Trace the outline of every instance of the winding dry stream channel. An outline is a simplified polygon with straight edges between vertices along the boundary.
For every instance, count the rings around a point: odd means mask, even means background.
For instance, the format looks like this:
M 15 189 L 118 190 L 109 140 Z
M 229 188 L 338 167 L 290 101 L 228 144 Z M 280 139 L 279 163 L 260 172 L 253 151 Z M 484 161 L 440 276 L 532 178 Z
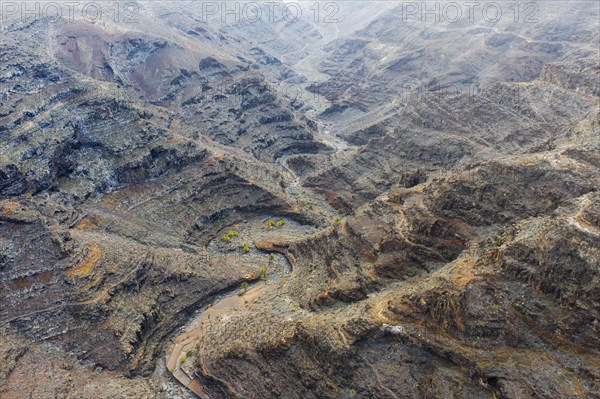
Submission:
M 203 390 L 201 382 L 195 375 L 195 368 L 199 361 L 197 357 L 198 351 L 197 345 L 201 345 L 204 329 L 215 327 L 237 309 L 247 305 L 260 296 L 262 289 L 270 282 L 257 276 L 247 276 L 248 284 L 246 288 L 238 286 L 214 298 L 213 304 L 199 311 L 173 340 L 166 354 L 166 362 L 167 370 L 183 385 L 199 397 L 204 399 L 209 397 Z M 285 277 L 291 273 L 291 265 L 285 257 L 278 253 L 270 253 L 253 248 L 251 253 L 242 255 L 259 265 L 269 259 L 265 269 L 268 276 Z M 240 235 L 250 235 L 252 230 L 264 229 L 264 217 L 250 220 L 230 227 L 240 230 Z M 221 242 L 220 235 L 208 245 L 209 251 L 217 256 L 223 256 L 227 244 Z M 297 230 L 300 225 L 289 219 L 284 219 L 286 224 L 286 229 L 273 228 L 272 231 L 290 234 L 289 230 Z M 238 245 L 233 251 L 239 251 Z
M 237 295 L 238 289 L 224 295 L 222 299 L 215 304 L 199 314 L 185 329 L 183 333 L 176 338 L 168 353 L 168 356 L 166 360 L 167 368 L 178 381 L 199 397 L 203 399 L 208 398 L 208 395 L 203 391 L 202 386 L 198 378 L 196 378 L 193 372 L 195 356 L 188 355 L 194 353 L 196 344 L 201 341 L 203 330 L 213 322 L 219 322 L 220 318 L 226 315 L 247 302 L 251 301 L 260 295 L 262 286 L 256 283 L 241 296 Z
M 196 377 L 195 369 L 200 361 L 197 357 L 204 333 L 207 328 L 215 328 L 233 312 L 251 303 L 259 297 L 268 282 L 254 276 L 245 289 L 238 286 L 214 298 L 213 305 L 199 310 L 171 341 L 164 359 L 168 372 L 178 381 L 197 396 L 203 399 L 210 398 L 203 389 L 201 381 Z M 232 247 L 219 238 L 229 230 L 239 231 L 239 242 L 256 236 L 267 242 L 275 237 L 269 237 L 270 232 L 277 234 L 277 240 L 295 239 L 316 232 L 316 226 L 303 225 L 289 218 L 275 215 L 261 215 L 225 228 L 209 244 L 207 249 L 216 256 L 222 256 L 240 251 L 239 245 Z M 279 159 L 280 164 L 290 177 L 285 190 L 290 197 L 307 199 L 326 215 L 333 215 L 336 211 L 317 194 L 301 186 L 301 179 L 287 165 L 287 155 Z M 284 255 L 274 252 L 261 251 L 253 248 L 251 253 L 240 253 L 260 265 L 265 259 L 269 259 L 266 270 L 270 276 L 288 276 L 292 272 L 291 264 Z M 334 149 L 333 153 L 343 150 L 342 146 L 331 144 L 337 139 L 330 134 L 328 129 L 323 132 L 320 125 L 320 132 L 324 141 Z M 283 220 L 285 225 L 279 228 L 265 229 L 266 220 Z

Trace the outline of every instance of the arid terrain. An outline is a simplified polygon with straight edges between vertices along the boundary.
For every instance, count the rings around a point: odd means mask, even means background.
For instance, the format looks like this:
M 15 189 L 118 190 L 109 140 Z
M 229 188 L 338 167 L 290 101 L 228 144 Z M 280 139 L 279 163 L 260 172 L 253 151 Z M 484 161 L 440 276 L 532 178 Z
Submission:
M 251 3 L 182 1 L 57 2 L 0 2 L 0 399 L 100 398 L 187 399 L 197 398 L 380 399 L 600 399 L 600 5 L 595 1 L 484 2 L 480 3 L 376 1 Z

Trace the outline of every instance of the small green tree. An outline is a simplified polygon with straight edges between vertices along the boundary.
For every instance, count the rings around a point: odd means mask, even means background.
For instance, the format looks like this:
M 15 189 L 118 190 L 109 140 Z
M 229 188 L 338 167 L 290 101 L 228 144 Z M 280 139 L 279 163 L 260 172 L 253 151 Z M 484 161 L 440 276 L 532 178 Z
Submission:
M 268 275 L 266 269 L 264 268 L 262 268 L 260 269 L 260 273 L 261 277 L 259 277 L 265 281 L 265 283 L 266 283 L 268 279 Z
M 223 241 L 229 242 L 230 240 L 231 242 L 231 238 L 239 235 L 240 234 L 236 231 L 230 230 L 228 233 L 221 237 Z
M 285 223 L 286 222 L 282 219 L 280 219 L 277 223 L 278 228 L 279 227 L 282 227 Z
M 249 286 L 248 282 L 245 281 L 241 283 L 241 291 L 238 292 L 238 296 L 242 296 L 243 295 L 247 292 Z

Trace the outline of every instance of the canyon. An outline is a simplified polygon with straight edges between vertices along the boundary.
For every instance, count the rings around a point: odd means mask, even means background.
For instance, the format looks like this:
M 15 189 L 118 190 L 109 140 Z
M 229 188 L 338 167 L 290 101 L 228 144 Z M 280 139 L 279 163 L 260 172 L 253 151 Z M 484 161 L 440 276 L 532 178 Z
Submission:
M 218 3 L 194 1 L 131 1 L 72 5 L 73 12 L 56 17 L 47 2 L 27 13 L 22 3 L 2 2 L 0 69 L 0 398 L 303 398 L 548 398 L 600 398 L 600 25 L 600 8 L 591 1 L 518 3 L 499 2 L 501 17 L 478 11 L 470 18 L 447 18 L 448 5 L 387 2 L 278 3 L 278 8 L 258 10 L 253 3 Z

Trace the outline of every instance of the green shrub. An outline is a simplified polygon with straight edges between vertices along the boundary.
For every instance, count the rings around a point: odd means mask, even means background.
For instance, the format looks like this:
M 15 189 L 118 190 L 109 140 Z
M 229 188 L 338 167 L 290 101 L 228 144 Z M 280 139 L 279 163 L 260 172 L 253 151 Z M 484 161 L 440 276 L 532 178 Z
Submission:
M 285 223 L 286 222 L 282 219 L 280 219 L 277 223 L 278 228 L 279 227 L 282 227 Z
M 265 226 L 271 228 L 269 227 L 273 227 L 275 224 L 276 223 L 272 220 L 268 220 L 265 222 Z
M 230 240 L 231 242 L 231 238 L 239 235 L 240 234 L 236 231 L 230 230 L 228 233 L 221 237 L 223 241 L 229 242 Z
M 266 281 L 267 279 L 268 281 L 268 275 L 266 269 L 262 268 L 260 269 L 261 279 L 262 279 Z
M 187 358 L 185 357 L 187 356 L 181 356 L 179 359 L 180 362 L 183 363 L 185 362 Z

